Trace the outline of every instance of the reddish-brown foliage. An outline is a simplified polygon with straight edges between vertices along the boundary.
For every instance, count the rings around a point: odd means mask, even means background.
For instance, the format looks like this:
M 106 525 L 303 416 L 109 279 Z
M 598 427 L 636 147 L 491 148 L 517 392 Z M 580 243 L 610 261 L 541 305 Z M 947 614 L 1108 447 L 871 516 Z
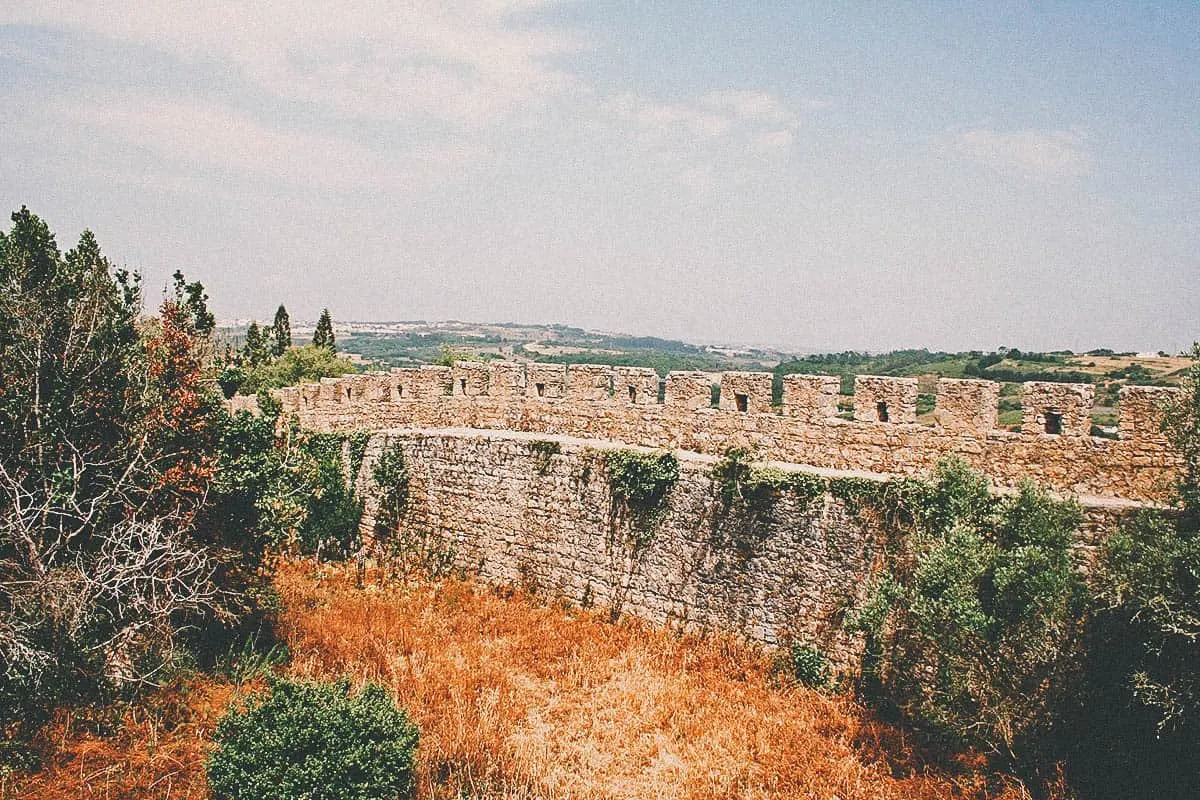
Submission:
M 203 385 L 204 375 L 203 363 L 205 339 L 194 332 L 190 313 L 179 301 L 167 299 L 160 308 L 157 330 L 146 341 L 148 377 L 154 396 L 148 406 L 147 430 L 150 434 L 150 445 L 156 452 L 160 478 L 155 494 L 188 507 L 194 507 L 202 498 L 214 474 L 215 461 L 212 438 L 209 394 Z

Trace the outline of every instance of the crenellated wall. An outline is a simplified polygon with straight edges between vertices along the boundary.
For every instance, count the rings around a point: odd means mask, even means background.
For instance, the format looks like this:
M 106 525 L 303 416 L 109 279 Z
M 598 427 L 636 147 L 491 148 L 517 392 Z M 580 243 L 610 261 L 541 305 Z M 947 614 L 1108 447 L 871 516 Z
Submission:
M 285 413 L 298 415 L 301 425 L 317 430 L 416 428 L 474 428 L 556 434 L 718 455 L 733 446 L 754 447 L 763 460 L 884 474 L 920 474 L 954 454 L 1004 488 L 1032 479 L 1063 493 L 1146 502 L 1164 499 L 1180 462 L 1160 433 L 1161 408 L 1176 390 L 1128 386 L 1121 394 L 1119 438 L 1114 440 L 1089 436 L 1093 386 L 1047 383 L 1026 383 L 1022 432 L 996 430 L 998 385 L 988 381 L 941 379 L 932 424 L 916 423 L 916 379 L 862 376 L 856 380 L 853 421 L 837 416 L 838 378 L 829 376 L 786 376 L 781 407 L 771 407 L 769 373 L 727 373 L 722 376 L 719 408 L 712 408 L 712 378 L 705 372 L 673 372 L 666 377 L 664 402 L 659 403 L 658 380 L 652 369 L 493 362 L 487 364 L 463 362 L 450 367 L 424 367 L 343 377 L 276 391 Z

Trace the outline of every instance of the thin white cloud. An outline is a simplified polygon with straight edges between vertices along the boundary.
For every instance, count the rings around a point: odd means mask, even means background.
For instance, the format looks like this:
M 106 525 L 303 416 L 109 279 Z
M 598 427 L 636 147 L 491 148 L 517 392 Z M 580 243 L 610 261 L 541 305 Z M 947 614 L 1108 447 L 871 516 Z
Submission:
M 333 136 L 277 130 L 243 114 L 219 107 L 184 101 L 166 101 L 150 97 L 136 98 L 107 97 L 81 105 L 73 105 L 54 112 L 55 124 L 86 141 L 102 137 L 115 143 L 116 153 L 126 153 L 130 172 L 146 176 L 145 152 L 154 155 L 161 175 L 206 176 L 224 183 L 231 181 L 276 188 L 287 186 L 343 191 L 383 188 L 396 191 L 429 182 L 480 156 L 472 146 L 453 139 L 403 151 L 378 152 Z
M 953 134 L 953 142 L 957 150 L 975 160 L 1002 171 L 1020 173 L 1039 180 L 1055 180 L 1077 178 L 1089 174 L 1094 166 L 1094 157 L 1086 148 L 1085 136 L 1077 132 L 1057 130 L 1035 130 L 999 131 L 986 128 L 978 128 Z
M 148 47 L 187 59 L 215 59 L 235 66 L 248 81 L 285 99 L 305 101 L 342 114 L 389 119 L 431 118 L 468 126 L 484 126 L 572 83 L 570 77 L 550 64 L 551 58 L 580 49 L 581 43 L 567 32 L 520 24 L 520 14 L 553 4 L 550 0 L 418 0 L 402 3 L 356 0 L 334 4 L 309 1 L 281 3 L 209 2 L 186 6 L 143 0 L 62 0 L 37 6 L 18 4 L 0 8 L 0 24 L 39 24 Z
M 608 104 L 607 111 L 616 122 L 630 127 L 640 143 L 647 148 L 661 152 L 694 153 L 716 147 L 742 149 L 748 154 L 761 150 L 784 150 L 790 146 L 800 125 L 800 114 L 768 92 L 748 91 L 715 91 L 704 94 L 694 102 L 667 104 L 651 101 L 632 94 L 623 94 Z

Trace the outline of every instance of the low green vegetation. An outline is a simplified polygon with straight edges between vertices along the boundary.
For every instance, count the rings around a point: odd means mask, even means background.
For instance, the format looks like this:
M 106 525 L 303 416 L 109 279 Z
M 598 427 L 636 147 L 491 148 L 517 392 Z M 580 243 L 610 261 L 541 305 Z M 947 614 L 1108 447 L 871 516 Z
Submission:
M 419 732 L 384 688 L 368 683 L 359 693 L 352 693 L 349 682 L 321 683 L 272 678 L 267 692 L 249 697 L 242 708 L 233 707 L 217 725 L 214 748 L 207 765 L 208 780 L 214 800 L 400 800 L 416 796 L 413 774 Z
M 397 442 L 386 448 L 381 454 L 372 472 L 372 479 L 379 493 L 379 503 L 375 517 L 375 536 L 384 542 L 395 537 L 399 532 L 401 520 L 408 507 L 409 499 L 409 475 L 401 444 Z
M 828 490 L 828 483 L 824 478 L 807 472 L 783 470 L 754 464 L 753 452 L 743 448 L 730 448 L 710 472 L 723 507 L 727 510 L 741 508 L 764 513 L 784 492 L 793 495 L 805 506 L 822 496 Z
M 794 642 L 781 650 L 777 663 L 778 669 L 805 687 L 815 689 L 824 689 L 829 687 L 833 680 L 830 664 L 825 655 L 818 648 Z
M 529 443 L 530 450 L 534 457 L 539 472 L 545 472 L 549 467 L 552 457 L 561 453 L 561 446 L 559 442 L 554 440 L 535 440 Z
M 356 367 L 348 360 L 339 356 L 332 350 L 311 344 L 298 347 L 292 347 L 279 356 L 251 366 L 245 361 L 227 364 L 217 378 L 226 397 L 231 397 L 234 393 L 253 394 L 263 390 L 319 381 L 323 377 L 335 377 L 356 372 Z
M 611 492 L 613 516 L 627 518 L 635 538 L 635 545 L 644 546 L 652 539 L 654 526 L 665 510 L 666 498 L 680 476 L 678 460 L 671 452 L 651 453 L 623 449 L 606 451 L 603 455 Z
M 852 623 L 867 635 L 868 649 L 864 670 L 872 685 L 909 716 L 928 725 L 933 730 L 1010 757 L 1047 733 L 1053 720 L 1051 693 L 1060 689 L 1074 661 L 1075 628 L 1080 617 L 1085 588 L 1071 551 L 1081 514 L 1077 506 L 1052 500 L 1046 493 L 1027 485 L 1016 497 L 996 499 L 984 479 L 957 463 L 942 464 L 931 481 L 906 495 L 909 524 L 896 536 L 887 563 Z

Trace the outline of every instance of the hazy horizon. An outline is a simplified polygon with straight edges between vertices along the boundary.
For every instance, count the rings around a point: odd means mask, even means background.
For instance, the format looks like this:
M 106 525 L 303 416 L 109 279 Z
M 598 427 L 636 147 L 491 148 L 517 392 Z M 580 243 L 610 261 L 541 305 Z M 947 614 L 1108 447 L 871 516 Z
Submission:
M 1200 6 L 1064 3 L 1041 7 L 1009 2 L 977 8 L 930 3 L 828 5 L 450 0 L 404 4 L 338 3 L 207 4 L 184 13 L 138 0 L 66 1 L 0 8 L 0 199 L 11 211 L 25 204 L 48 221 L 65 249 L 90 227 L 112 261 L 143 272 L 149 305 L 176 268 L 207 286 L 218 317 L 269 320 L 280 301 L 299 319 L 328 306 L 335 319 L 527 320 L 698 342 L 748 343 L 793 350 L 991 349 L 1181 351 L 1200 335 Z

